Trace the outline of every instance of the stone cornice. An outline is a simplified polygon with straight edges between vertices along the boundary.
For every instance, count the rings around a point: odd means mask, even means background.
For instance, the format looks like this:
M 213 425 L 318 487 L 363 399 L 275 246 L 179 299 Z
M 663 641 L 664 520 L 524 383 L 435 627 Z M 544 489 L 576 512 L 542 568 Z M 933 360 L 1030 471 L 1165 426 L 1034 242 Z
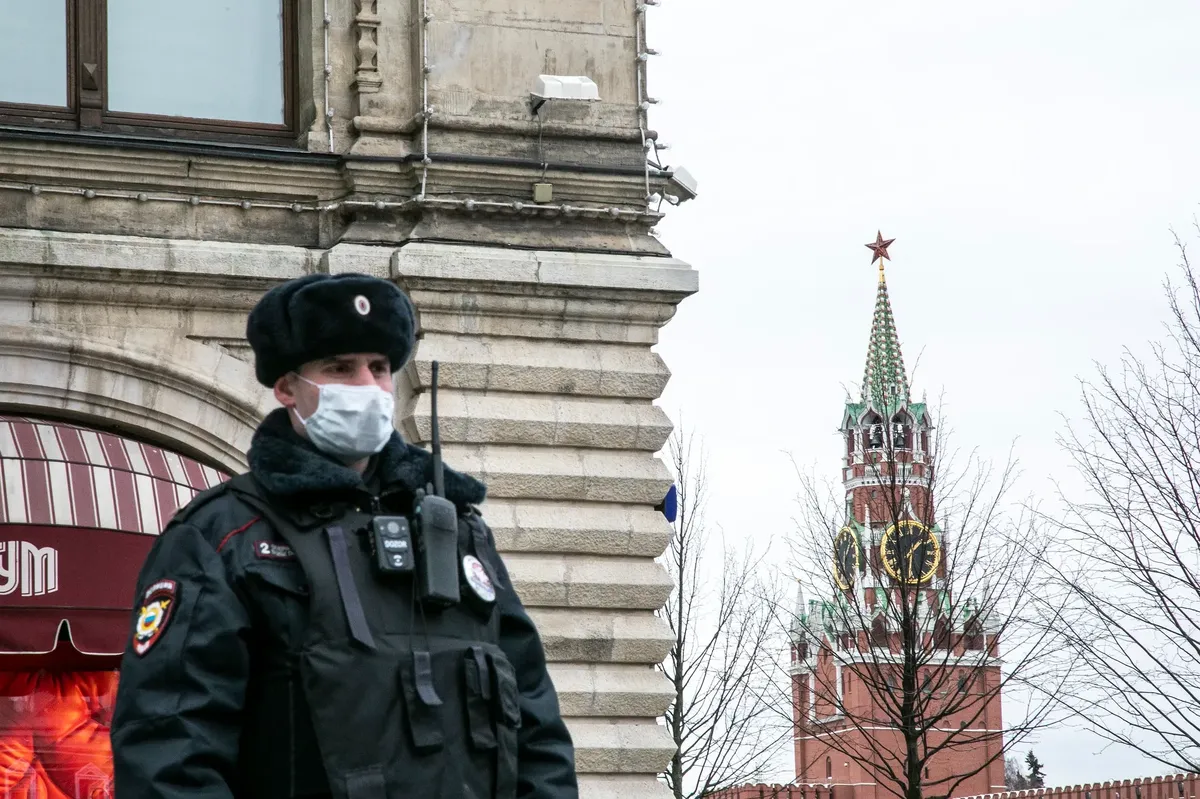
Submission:
M 556 246 L 569 246 L 569 229 L 579 225 L 582 240 L 597 239 L 592 248 L 634 251 L 650 249 L 650 242 L 622 241 L 604 230 L 628 231 L 628 238 L 644 237 L 660 215 L 646 207 L 646 171 L 619 158 L 592 163 L 543 163 L 537 159 L 433 152 L 427 172 L 413 153 L 392 157 L 323 156 L 278 148 L 229 147 L 203 143 L 171 143 L 72 135 L 59 138 L 46 132 L 0 131 L 0 225 L 42 227 L 89 232 L 117 232 L 110 222 L 115 208 L 132 207 L 143 217 L 146 206 L 183 205 L 155 217 L 165 236 L 275 242 L 312 246 L 314 224 L 326 224 L 321 240 L 341 235 L 352 220 L 366 218 L 370 232 L 358 236 L 383 240 L 381 225 L 393 225 L 402 241 L 419 217 L 482 217 L 500 233 L 482 229 L 451 232 L 450 239 L 504 240 L 504 228 L 545 229 L 543 235 Z M 554 202 L 543 207 L 533 203 L 530 185 L 543 180 L 554 185 Z M 428 207 L 411 202 L 419 195 L 422 173 L 426 171 Z M 327 223 L 288 217 L 300 211 L 331 218 Z M 663 189 L 666 178 L 650 170 L 651 191 Z M 438 234 L 419 229 L 415 236 L 435 239 Z M 289 221 L 265 224 L 263 219 L 276 217 Z
M 317 271 L 319 253 L 298 247 L 161 239 L 130 236 L 105 236 L 37 230 L 0 228 L 0 264 L 4 265 L 5 278 L 0 284 L 0 298 L 62 303 L 96 303 L 159 307 L 214 308 L 248 311 L 266 289 L 277 282 Z

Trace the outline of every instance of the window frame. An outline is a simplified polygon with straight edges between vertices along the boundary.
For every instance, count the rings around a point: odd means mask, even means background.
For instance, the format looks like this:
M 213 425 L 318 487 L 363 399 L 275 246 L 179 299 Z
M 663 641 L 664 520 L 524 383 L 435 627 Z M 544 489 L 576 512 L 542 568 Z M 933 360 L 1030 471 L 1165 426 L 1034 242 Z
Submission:
M 58 130 L 142 135 L 159 138 L 205 139 L 277 145 L 294 142 L 299 133 L 298 93 L 299 85 L 299 0 L 282 0 L 283 122 L 279 124 L 109 111 L 107 107 L 107 0 L 59 0 L 66 5 L 66 57 L 67 107 L 0 102 L 0 125 Z M 84 85 L 82 64 L 93 62 L 97 64 L 95 89 Z

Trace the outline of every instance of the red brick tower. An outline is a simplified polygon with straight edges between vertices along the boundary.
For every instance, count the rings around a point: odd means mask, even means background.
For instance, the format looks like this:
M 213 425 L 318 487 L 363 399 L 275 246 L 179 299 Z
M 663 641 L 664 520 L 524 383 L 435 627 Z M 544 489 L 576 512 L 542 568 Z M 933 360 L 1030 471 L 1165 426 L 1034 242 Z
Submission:
M 907 746 L 900 725 L 906 703 L 922 719 L 936 719 L 919 746 L 933 748 L 944 745 L 920 770 L 924 796 L 970 796 L 1004 788 L 1003 772 L 998 641 L 987 614 L 972 599 L 952 595 L 946 552 L 947 534 L 935 523 L 933 422 L 925 402 L 912 402 L 883 269 L 887 243 L 880 238 L 872 247 L 880 261 L 878 289 L 860 402 L 847 401 L 839 433 L 844 437 L 843 477 L 845 494 L 844 522 L 832 537 L 825 598 L 799 604 L 793 638 L 793 685 L 797 782 L 834 785 L 837 799 L 883 799 L 899 788 L 895 775 L 906 776 Z M 971 775 L 955 787 L 956 775 Z

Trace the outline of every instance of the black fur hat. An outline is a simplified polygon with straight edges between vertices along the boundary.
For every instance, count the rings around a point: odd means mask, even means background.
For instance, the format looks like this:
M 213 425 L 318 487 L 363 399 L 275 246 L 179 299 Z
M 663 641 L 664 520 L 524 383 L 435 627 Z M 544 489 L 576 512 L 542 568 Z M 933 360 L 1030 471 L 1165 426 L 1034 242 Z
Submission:
M 375 352 L 387 355 L 394 373 L 406 363 L 414 348 L 415 322 L 412 305 L 404 293 L 391 282 L 361 274 L 347 273 L 338 275 L 314 274 L 291 280 L 269 290 L 250 312 L 245 335 L 254 352 L 257 380 L 269 388 L 283 375 L 310 361 L 349 353 Z

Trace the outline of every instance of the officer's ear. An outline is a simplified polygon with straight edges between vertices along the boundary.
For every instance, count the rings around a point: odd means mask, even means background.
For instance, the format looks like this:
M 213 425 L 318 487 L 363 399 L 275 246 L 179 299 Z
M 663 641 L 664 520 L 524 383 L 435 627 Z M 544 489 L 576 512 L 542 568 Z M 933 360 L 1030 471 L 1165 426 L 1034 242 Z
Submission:
M 296 392 L 296 383 L 299 382 L 297 377 L 294 372 L 289 372 L 277 379 L 273 389 L 276 400 L 284 407 L 290 409 L 295 407 L 297 403 Z

